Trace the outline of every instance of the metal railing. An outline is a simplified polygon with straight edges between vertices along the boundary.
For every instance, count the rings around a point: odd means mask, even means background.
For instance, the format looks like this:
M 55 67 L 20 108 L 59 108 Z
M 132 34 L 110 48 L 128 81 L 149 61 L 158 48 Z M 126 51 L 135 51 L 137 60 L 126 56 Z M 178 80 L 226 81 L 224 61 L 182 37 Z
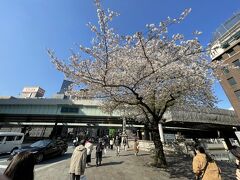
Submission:
M 216 41 L 216 40 L 220 38 L 232 28 L 233 28 L 233 26 L 237 24 L 239 21 L 240 23 L 240 12 L 238 12 L 233 15 L 235 16 L 233 16 L 224 23 L 219 26 L 213 34 L 213 39 L 211 41 L 212 43 Z

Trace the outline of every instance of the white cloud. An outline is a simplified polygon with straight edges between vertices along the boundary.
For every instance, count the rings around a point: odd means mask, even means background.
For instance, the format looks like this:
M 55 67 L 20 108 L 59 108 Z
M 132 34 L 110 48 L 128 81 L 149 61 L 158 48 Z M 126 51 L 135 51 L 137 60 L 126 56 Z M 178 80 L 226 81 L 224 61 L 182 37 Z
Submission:
M 229 107 L 228 110 L 230 110 L 234 111 L 233 107 Z

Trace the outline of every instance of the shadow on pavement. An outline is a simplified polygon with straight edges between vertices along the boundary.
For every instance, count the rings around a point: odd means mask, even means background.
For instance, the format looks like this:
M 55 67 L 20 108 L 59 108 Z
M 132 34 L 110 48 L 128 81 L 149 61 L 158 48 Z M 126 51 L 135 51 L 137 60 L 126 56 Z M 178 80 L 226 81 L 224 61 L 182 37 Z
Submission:
M 169 172 L 170 176 L 170 178 L 184 178 L 182 177 L 189 179 L 194 179 L 194 175 L 192 171 L 192 166 L 191 162 L 192 160 L 191 158 L 187 158 L 173 157 L 168 159 L 168 167 L 167 171 Z
M 139 154 L 136 156 L 149 156 L 151 154 Z
M 120 156 L 134 156 L 134 154 L 121 154 L 120 152 Z
M 36 165 L 43 165 L 53 163 L 67 159 L 71 158 L 72 153 L 65 153 L 64 155 L 60 156 L 56 156 L 50 159 L 51 158 L 47 158 L 45 159 L 41 162 Z
M 173 156 L 167 158 L 168 166 L 167 172 L 168 171 L 170 175 L 170 178 L 176 178 L 180 179 L 181 178 L 194 179 L 194 174 L 192 171 L 192 158 L 190 157 L 185 157 Z M 215 163 L 219 166 L 222 172 L 221 175 L 223 180 L 224 179 L 235 179 L 235 168 L 232 164 L 225 161 L 220 161 Z
M 125 161 L 122 161 L 118 162 L 112 162 L 102 163 L 101 167 L 102 166 L 106 166 L 113 165 L 118 165 L 123 163 Z
M 104 154 L 102 158 L 110 158 L 112 156 L 104 156 Z M 95 158 L 94 157 L 94 159 L 95 159 Z
M 236 167 L 234 163 L 229 163 L 224 161 L 221 161 L 217 162 L 217 163 L 220 168 L 222 173 L 221 172 L 222 179 L 236 179 L 235 175 Z

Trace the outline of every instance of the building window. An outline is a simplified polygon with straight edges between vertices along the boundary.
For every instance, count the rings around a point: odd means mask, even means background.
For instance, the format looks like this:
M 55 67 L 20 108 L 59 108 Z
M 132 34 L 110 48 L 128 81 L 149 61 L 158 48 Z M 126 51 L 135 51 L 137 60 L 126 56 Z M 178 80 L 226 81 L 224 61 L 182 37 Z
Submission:
M 224 50 L 225 49 L 230 46 L 228 42 L 224 42 L 221 46 Z
M 232 86 L 236 84 L 237 84 L 234 78 L 232 77 L 228 79 L 227 79 L 230 85 Z
M 234 92 L 238 99 L 239 101 L 240 99 L 240 90 L 238 90 Z
M 240 62 L 238 58 L 237 60 L 236 60 L 232 62 L 236 67 L 240 68 Z
M 230 72 L 227 67 L 223 67 L 222 70 L 224 74 L 228 74 Z
M 235 54 L 235 51 L 232 49 L 228 51 L 228 55 L 231 56 Z
M 238 31 L 238 32 L 233 35 L 235 36 L 233 36 L 235 40 L 239 39 L 240 37 L 240 31 Z
M 79 112 L 79 108 L 77 107 L 62 107 L 61 109 L 61 113 L 78 113 Z

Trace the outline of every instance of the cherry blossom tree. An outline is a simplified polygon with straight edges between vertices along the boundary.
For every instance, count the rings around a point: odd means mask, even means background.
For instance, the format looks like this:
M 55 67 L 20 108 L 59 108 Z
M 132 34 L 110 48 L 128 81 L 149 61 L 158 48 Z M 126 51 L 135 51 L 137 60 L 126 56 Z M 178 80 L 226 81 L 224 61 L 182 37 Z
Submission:
M 73 88 L 72 93 L 77 97 L 85 96 L 87 95 L 96 98 L 102 97 L 102 106 L 105 111 L 124 110 L 124 115 L 135 119 L 148 126 L 152 133 L 156 151 L 154 162 L 156 166 L 161 167 L 166 166 L 166 161 L 158 129 L 158 123 L 164 123 L 163 115 L 167 110 L 185 105 L 189 107 L 213 107 L 216 99 L 212 92 L 212 85 L 214 81 L 213 70 L 217 66 L 210 63 L 207 56 L 197 38 L 200 32 L 195 31 L 192 39 L 188 40 L 181 34 L 170 34 L 167 29 L 184 20 L 192 9 L 186 9 L 179 17 L 174 19 L 169 17 L 158 25 L 154 24 L 146 25 L 146 30 L 143 32 L 137 32 L 131 35 L 121 35 L 115 32 L 110 23 L 114 17 L 119 16 L 116 12 L 109 10 L 104 10 L 101 6 L 99 0 L 94 1 L 97 7 L 98 23 L 98 27 L 90 23 L 88 25 L 94 35 L 91 47 L 80 46 L 80 52 L 77 53 L 73 52 L 67 61 L 59 60 L 53 51 L 48 50 L 51 59 L 58 70 L 64 73 L 66 77 L 75 83 L 75 86 L 87 88 L 85 91 L 78 91 L 78 88 Z

